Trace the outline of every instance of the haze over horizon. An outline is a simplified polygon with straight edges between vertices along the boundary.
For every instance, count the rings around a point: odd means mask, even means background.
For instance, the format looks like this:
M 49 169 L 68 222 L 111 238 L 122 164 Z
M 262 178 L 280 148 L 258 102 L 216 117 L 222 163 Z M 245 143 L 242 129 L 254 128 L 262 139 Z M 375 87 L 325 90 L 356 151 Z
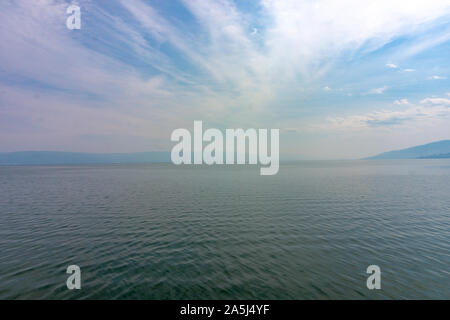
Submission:
M 41 151 L 23 151 L 7 153 L 0 153 L 0 165 L 40 165 L 63 164 L 90 164 L 135 163 L 172 163 L 170 151 L 153 152 L 151 151 L 131 153 L 84 153 L 53 151 L 43 150 Z M 450 158 L 450 140 L 442 140 L 423 145 L 415 146 L 403 149 L 391 150 L 378 154 L 363 158 L 355 159 L 325 159 L 328 160 L 380 160 L 405 159 L 446 159 Z M 313 159 L 285 156 L 281 155 L 281 162 L 287 161 L 306 160 L 325 160 L 323 159 Z M 248 152 L 245 156 L 248 162 Z M 191 158 L 195 155 L 192 151 Z
M 124 153 L 148 151 L 171 151 L 170 133 L 177 128 L 192 129 L 194 120 L 202 120 L 207 128 L 280 128 L 280 155 L 311 159 L 355 159 L 450 138 L 450 3 L 446 1 L 378 1 L 369 5 L 360 1 L 260 1 L 156 0 L 78 1 L 82 14 L 82 30 L 68 30 L 65 25 L 69 1 L 53 0 L 34 1 L 7 1 L 0 3 L 1 35 L 5 49 L 0 51 L 0 152 L 39 150 L 108 153 Z

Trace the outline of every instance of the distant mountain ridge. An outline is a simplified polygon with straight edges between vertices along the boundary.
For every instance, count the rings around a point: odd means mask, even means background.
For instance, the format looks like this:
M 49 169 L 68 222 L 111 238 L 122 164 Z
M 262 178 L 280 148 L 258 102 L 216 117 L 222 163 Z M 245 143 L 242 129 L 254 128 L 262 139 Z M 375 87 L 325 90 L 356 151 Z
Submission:
M 444 140 L 435 142 L 409 148 L 382 153 L 371 157 L 365 158 L 365 160 L 388 159 L 431 159 L 450 158 L 450 140 Z
M 23 151 L 21 152 L 0 153 L 0 165 L 54 165 L 77 164 L 111 164 L 122 163 L 126 164 L 141 163 L 171 163 L 170 152 L 148 152 L 126 153 L 87 153 L 67 152 L 45 151 Z M 402 159 L 439 159 L 450 158 L 450 140 L 444 140 L 404 149 L 386 152 L 370 157 L 363 160 Z
M 113 153 L 109 154 L 105 153 L 86 153 L 66 152 L 44 151 L 24 151 L 22 152 L 0 153 L 0 165 L 45 165 L 80 164 L 93 164 L 136 163 L 155 163 L 170 162 L 170 152 L 150 152 L 128 153 Z
M 433 155 L 419 158 L 422 159 L 443 159 L 450 158 L 450 153 L 446 153 L 448 154 L 443 154 Z

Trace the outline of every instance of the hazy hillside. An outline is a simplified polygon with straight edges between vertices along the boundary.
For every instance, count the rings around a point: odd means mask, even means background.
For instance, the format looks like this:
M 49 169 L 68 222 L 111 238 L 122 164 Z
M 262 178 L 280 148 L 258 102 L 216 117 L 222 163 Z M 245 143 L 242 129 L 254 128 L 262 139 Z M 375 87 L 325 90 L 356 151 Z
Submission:
M 164 162 L 170 162 L 170 153 L 166 152 L 151 152 L 115 154 L 76 153 L 68 152 L 38 151 L 26 151 L 24 152 L 0 153 L 0 165 L 30 165 L 65 164 L 87 164 L 110 163 L 141 163 Z
M 435 142 L 423 145 L 413 147 L 405 149 L 386 152 L 378 155 L 366 158 L 370 160 L 375 159 L 401 159 L 434 158 L 450 158 L 450 140 L 443 140 L 441 141 Z

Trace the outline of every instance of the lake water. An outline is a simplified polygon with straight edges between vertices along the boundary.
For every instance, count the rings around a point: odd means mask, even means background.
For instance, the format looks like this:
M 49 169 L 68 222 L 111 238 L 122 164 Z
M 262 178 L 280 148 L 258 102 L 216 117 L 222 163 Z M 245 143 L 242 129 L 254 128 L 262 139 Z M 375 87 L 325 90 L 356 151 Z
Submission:
M 260 176 L 257 166 L 176 166 L 169 164 L 0 167 L 0 299 L 340 299 L 450 299 L 450 160 L 398 160 L 394 161 L 329 161 L 286 163 L 281 165 L 277 176 Z M 82 274 L 82 290 L 68 290 L 66 286 L 66 267 L 72 264 L 80 266 Z M 366 286 L 366 267 L 377 264 L 381 269 L 381 290 L 369 290 Z

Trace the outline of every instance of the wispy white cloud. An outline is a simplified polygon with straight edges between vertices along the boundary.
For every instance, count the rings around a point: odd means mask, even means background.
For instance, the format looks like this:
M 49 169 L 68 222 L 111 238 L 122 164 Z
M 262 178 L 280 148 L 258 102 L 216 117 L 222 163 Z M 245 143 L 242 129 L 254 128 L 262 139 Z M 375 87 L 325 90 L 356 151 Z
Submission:
M 443 80 L 448 78 L 446 76 L 434 75 L 432 76 L 431 76 L 427 79 L 434 80 Z
M 419 54 L 429 49 L 439 45 L 446 42 L 450 40 L 450 28 L 448 27 L 443 29 L 436 32 L 422 33 L 420 29 L 427 26 L 429 23 L 420 23 L 414 26 L 414 31 L 418 32 L 419 35 L 412 44 L 407 45 L 409 46 L 399 48 L 400 52 L 396 55 L 398 59 L 406 59 Z M 444 12 L 449 9 L 443 8 Z
M 438 122 L 448 126 L 450 118 L 450 99 L 433 97 L 423 99 L 418 103 L 412 103 L 405 99 L 395 100 L 394 104 L 398 106 L 394 109 L 390 108 L 379 108 L 374 111 L 363 113 L 350 114 L 345 116 L 334 116 L 323 119 L 318 119 L 314 122 L 300 127 L 293 126 L 291 121 L 287 126 L 283 126 L 299 132 L 312 132 L 316 131 L 331 132 L 338 130 L 354 131 L 356 129 L 374 129 L 378 127 L 406 127 L 413 128 L 418 125 L 432 127 Z
M 365 128 L 388 127 L 401 127 L 417 125 L 418 124 L 432 126 L 437 122 L 450 119 L 450 100 L 441 98 L 439 102 L 435 99 L 426 99 L 421 102 L 424 103 L 428 103 L 433 100 L 432 105 L 426 106 L 412 106 L 406 109 L 397 111 L 385 110 L 377 111 L 361 115 L 354 115 L 346 117 L 330 117 L 327 119 L 328 123 L 328 130 L 336 129 L 343 130 L 351 130 Z
M 288 74 L 294 71 L 303 73 L 307 75 L 315 74 L 327 66 L 326 60 L 347 50 L 354 51 L 362 49 L 369 52 L 377 49 L 398 36 L 412 34 L 418 30 L 426 28 L 426 24 L 449 13 L 448 1 L 442 0 L 427 2 L 416 0 L 406 6 L 404 1 L 379 1 L 368 6 L 364 1 L 352 0 L 340 1 L 326 0 L 310 2 L 293 0 L 289 1 L 265 0 L 263 4 L 268 14 L 273 17 L 274 23 L 266 32 L 266 44 L 269 48 L 273 61 L 285 66 Z
M 386 64 L 387 67 L 395 69 L 399 67 L 398 66 L 394 64 L 390 63 Z
M 450 99 L 444 98 L 428 98 L 424 99 L 419 103 L 423 104 L 440 105 L 450 106 Z
M 382 94 L 389 88 L 386 86 L 381 87 L 372 89 L 371 90 L 366 93 L 368 94 Z
M 289 132 L 299 139 L 303 136 L 316 137 L 315 133 L 321 133 L 317 138 L 311 138 L 307 141 L 302 141 L 302 150 L 305 156 L 309 154 L 316 154 L 324 159 L 332 157 L 353 158 L 359 158 L 383 152 L 390 149 L 400 149 L 406 147 L 449 138 L 448 131 L 450 120 L 450 100 L 445 98 L 425 98 L 419 104 L 411 103 L 402 103 L 394 109 L 388 108 L 378 108 L 373 111 L 351 113 L 341 116 L 333 116 L 306 122 L 301 119 L 291 119 L 283 128 L 289 128 Z M 334 143 L 330 144 L 326 142 L 327 138 L 319 138 L 332 136 Z M 355 144 L 359 147 L 354 148 Z
M 395 100 L 394 103 L 396 105 L 405 105 L 409 104 L 408 100 L 404 98 L 405 99 Z

